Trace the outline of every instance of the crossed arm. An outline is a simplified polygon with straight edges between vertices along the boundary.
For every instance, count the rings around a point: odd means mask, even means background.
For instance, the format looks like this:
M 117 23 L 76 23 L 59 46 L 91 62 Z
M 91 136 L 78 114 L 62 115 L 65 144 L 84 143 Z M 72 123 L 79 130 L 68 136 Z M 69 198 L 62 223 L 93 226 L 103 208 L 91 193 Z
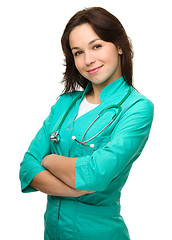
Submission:
M 41 163 L 42 167 L 43 166 L 55 176 L 69 186 L 73 188 L 75 188 L 75 165 L 77 158 L 66 157 L 59 155 L 55 154 L 52 154 L 45 156 Z
M 71 158 L 58 155 L 54 154 L 50 154 L 43 158 L 41 165 L 48 169 L 39 173 L 35 176 L 30 184 L 30 186 L 40 191 L 49 195 L 57 196 L 78 197 L 87 194 L 93 193 L 93 191 L 89 191 L 77 190 L 75 188 L 75 163 L 77 159 L 78 158 Z

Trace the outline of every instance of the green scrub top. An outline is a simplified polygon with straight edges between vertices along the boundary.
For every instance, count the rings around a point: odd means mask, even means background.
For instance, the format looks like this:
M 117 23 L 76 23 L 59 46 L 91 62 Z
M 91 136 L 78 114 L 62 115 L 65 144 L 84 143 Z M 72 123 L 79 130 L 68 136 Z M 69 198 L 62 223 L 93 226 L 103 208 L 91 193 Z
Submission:
M 44 157 L 52 153 L 69 157 L 78 157 L 75 167 L 75 188 L 82 190 L 92 190 L 97 192 L 89 194 L 76 198 L 70 197 L 55 197 L 53 200 L 58 201 L 66 200 L 70 202 L 74 201 L 79 204 L 83 204 L 91 206 L 114 207 L 120 211 L 120 199 L 121 191 L 127 179 L 133 163 L 140 155 L 148 139 L 153 117 L 153 106 L 152 102 L 132 88 L 131 94 L 122 105 L 122 111 L 112 124 L 109 126 L 95 138 L 87 144 L 94 144 L 94 149 L 88 146 L 84 146 L 73 140 L 71 136 L 75 136 L 79 141 L 88 127 L 97 116 L 100 111 L 110 105 L 119 103 L 128 92 L 129 86 L 122 77 L 103 88 L 100 94 L 101 104 L 92 110 L 75 120 L 79 110 L 79 106 L 86 93 L 92 90 L 92 84 L 89 82 L 80 99 L 77 100 L 67 116 L 60 130 L 61 139 L 59 143 L 52 143 L 50 140 L 50 134 L 55 131 L 63 116 L 72 102 L 82 91 L 77 91 L 61 95 L 51 110 L 50 114 L 44 122 L 42 127 L 36 135 L 28 149 L 21 164 L 20 173 L 21 186 L 22 192 L 32 192 L 37 191 L 29 185 L 36 174 L 46 169 L 39 164 Z M 106 110 L 102 115 L 92 126 L 85 135 L 83 141 L 91 138 L 104 128 L 109 122 L 117 111 L 114 107 Z M 52 201 L 51 195 L 49 196 L 47 201 Z M 120 237 L 117 239 L 130 239 L 124 238 Z M 107 237 L 103 239 L 111 239 Z

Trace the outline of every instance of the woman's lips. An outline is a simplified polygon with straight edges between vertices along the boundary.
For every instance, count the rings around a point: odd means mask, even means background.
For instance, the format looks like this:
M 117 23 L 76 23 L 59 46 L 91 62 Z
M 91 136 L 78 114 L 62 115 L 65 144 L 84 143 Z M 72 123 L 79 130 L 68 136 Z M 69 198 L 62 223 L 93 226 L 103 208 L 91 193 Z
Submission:
M 103 66 L 103 65 L 89 70 L 87 71 L 89 74 L 93 74 L 99 72 L 97 71 L 101 71 L 100 70 Z

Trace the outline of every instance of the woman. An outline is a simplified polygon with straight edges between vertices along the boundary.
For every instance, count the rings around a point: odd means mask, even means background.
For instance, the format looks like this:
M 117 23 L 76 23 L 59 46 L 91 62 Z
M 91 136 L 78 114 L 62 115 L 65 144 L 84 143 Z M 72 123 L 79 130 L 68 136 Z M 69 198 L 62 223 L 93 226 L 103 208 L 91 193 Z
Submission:
M 153 118 L 153 104 L 145 97 L 136 91 L 132 86 L 132 48 L 125 31 L 118 19 L 104 9 L 96 7 L 77 12 L 69 21 L 65 29 L 61 40 L 66 62 L 66 69 L 63 81 L 65 85 L 64 92 L 52 108 L 49 116 L 32 142 L 22 161 L 20 175 L 22 192 L 40 191 L 48 194 L 47 208 L 45 214 L 45 240 L 56 239 L 64 240 L 73 239 L 126 240 L 130 239 L 128 231 L 123 219 L 120 214 L 120 198 L 121 190 L 126 181 L 133 163 L 140 155 L 148 138 Z M 83 87 L 83 91 L 77 91 L 78 86 Z

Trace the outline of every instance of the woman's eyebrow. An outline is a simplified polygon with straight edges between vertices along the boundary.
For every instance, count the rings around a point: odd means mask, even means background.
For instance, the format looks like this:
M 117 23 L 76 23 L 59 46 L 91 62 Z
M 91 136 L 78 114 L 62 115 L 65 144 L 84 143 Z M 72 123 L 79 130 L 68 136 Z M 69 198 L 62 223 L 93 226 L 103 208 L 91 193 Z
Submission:
M 90 42 L 89 43 L 90 46 L 92 44 L 96 41 L 101 39 L 97 38 L 95 39 Z M 80 49 L 79 47 L 72 47 L 71 50 L 75 50 Z

